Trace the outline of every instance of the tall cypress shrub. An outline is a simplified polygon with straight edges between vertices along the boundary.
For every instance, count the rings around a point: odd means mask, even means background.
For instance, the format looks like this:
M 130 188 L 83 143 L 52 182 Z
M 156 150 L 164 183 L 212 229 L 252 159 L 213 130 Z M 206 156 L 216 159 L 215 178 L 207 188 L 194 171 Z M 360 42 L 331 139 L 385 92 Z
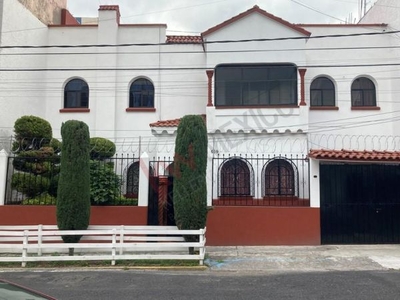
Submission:
M 62 140 L 60 175 L 58 186 L 57 201 L 57 222 L 59 230 L 84 230 L 88 228 L 90 215 L 90 143 L 89 130 L 87 125 L 83 122 L 74 120 L 70 120 L 62 124 L 61 130 Z M 81 236 L 62 236 L 65 243 L 74 243 L 79 242 Z M 73 248 L 70 248 L 70 255 L 73 255 Z
M 173 198 L 175 218 L 175 222 L 179 229 L 200 229 L 205 227 L 207 214 L 207 200 L 206 179 L 207 157 L 207 132 L 204 120 L 201 116 L 195 115 L 188 115 L 182 118 L 178 127 L 175 147 L 174 166 L 174 173 Z M 193 240 L 193 237 L 189 239 Z

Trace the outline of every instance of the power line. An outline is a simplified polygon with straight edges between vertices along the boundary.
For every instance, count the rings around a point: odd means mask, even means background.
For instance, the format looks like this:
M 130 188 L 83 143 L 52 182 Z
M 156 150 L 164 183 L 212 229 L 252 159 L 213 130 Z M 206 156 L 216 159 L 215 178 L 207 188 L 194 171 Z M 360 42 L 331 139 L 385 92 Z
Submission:
M 299 5 L 309 9 L 320 14 L 321 14 L 342 22 L 346 22 L 346 21 L 333 16 L 323 12 L 317 9 L 303 3 L 296 0 L 290 0 L 290 1 L 295 3 Z
M 151 67 L 135 68 L 130 68 L 0 68 L 0 72 L 61 72 L 72 71 L 76 72 L 89 71 L 149 71 L 163 71 L 190 70 L 194 71 L 199 70 L 205 70 L 214 69 L 211 67 Z M 375 64 L 348 64 L 326 65 L 298 65 L 297 68 L 345 68 L 368 67 L 381 67 L 396 66 L 400 66 L 400 63 L 377 63 Z
M 400 33 L 399 29 L 394 31 L 372 32 L 345 34 L 326 35 L 308 36 L 292 37 L 270 38 L 247 39 L 233 40 L 227 40 L 205 41 L 201 42 L 204 44 L 224 44 L 237 43 L 260 42 L 276 41 L 295 40 L 304 40 L 313 39 L 334 38 L 353 37 L 364 36 L 368 36 L 387 35 Z M 60 48 L 101 48 L 124 47 L 130 47 L 135 46 L 139 47 L 158 46 L 175 46 L 178 44 L 164 42 L 162 43 L 133 43 L 111 44 L 97 44 L 61 45 L 22 45 L 4 46 L 0 46 L 0 49 L 37 49 Z M 179 45 L 194 44 L 193 42 L 188 42 L 186 43 L 179 43 Z
M 1 53 L 2 56 L 50 56 L 57 55 L 61 56 L 66 55 L 108 55 L 112 54 L 125 55 L 144 55 L 177 54 L 202 54 L 205 52 L 203 50 L 199 51 L 142 51 L 122 52 L 118 51 L 112 52 L 30 52 L 8 53 Z M 281 52 L 304 51 L 328 51 L 339 50 L 337 51 L 346 50 L 366 50 L 389 49 L 399 49 L 400 46 L 371 46 L 349 47 L 331 47 L 309 48 L 299 48 L 277 49 L 256 49 L 222 50 L 208 50 L 207 53 L 253 53 L 262 52 L 260 53 L 269 52 Z

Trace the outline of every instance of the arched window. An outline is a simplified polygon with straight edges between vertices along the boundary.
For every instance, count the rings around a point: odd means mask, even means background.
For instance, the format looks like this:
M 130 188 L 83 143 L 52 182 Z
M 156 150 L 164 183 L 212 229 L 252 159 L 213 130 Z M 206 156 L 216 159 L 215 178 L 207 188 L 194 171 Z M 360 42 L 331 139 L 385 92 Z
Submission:
M 376 91 L 374 83 L 369 79 L 364 77 L 360 77 L 355 80 L 352 84 L 351 89 L 351 97 L 352 105 L 353 107 L 372 106 L 376 106 Z
M 126 194 L 125 196 L 129 198 L 137 198 L 139 193 L 139 162 L 135 162 L 129 166 L 127 173 L 126 190 Z
M 314 80 L 311 84 L 310 91 L 311 102 L 311 106 L 335 106 L 335 88 L 333 83 L 329 78 L 325 77 L 319 77 Z
M 66 85 L 64 91 L 64 108 L 88 108 L 89 100 L 89 88 L 87 84 L 84 80 L 78 79 L 71 79 Z
M 283 159 L 276 159 L 267 164 L 265 171 L 265 195 L 295 195 L 295 180 L 294 171 L 292 165 L 287 161 Z
M 251 196 L 251 175 L 250 170 L 247 164 L 243 160 L 239 159 L 231 159 L 224 163 L 221 168 L 221 179 L 220 183 L 221 187 L 221 196 Z
M 129 100 L 129 107 L 154 107 L 154 86 L 149 80 L 142 78 L 136 80 L 132 83 L 130 87 Z

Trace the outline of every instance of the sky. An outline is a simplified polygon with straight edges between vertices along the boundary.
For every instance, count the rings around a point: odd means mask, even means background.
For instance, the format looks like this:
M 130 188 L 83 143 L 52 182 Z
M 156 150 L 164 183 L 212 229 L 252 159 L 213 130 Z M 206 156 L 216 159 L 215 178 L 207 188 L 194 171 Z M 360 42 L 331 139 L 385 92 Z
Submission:
M 97 17 L 99 5 L 119 5 L 121 14 L 121 23 L 127 24 L 144 23 L 160 23 L 167 24 L 167 34 L 197 34 L 257 5 L 264 10 L 291 23 L 343 23 L 347 22 L 354 23 L 359 15 L 359 0 L 172 0 L 68 0 L 68 10 L 76 17 Z M 374 4 L 378 0 L 367 0 L 367 8 Z

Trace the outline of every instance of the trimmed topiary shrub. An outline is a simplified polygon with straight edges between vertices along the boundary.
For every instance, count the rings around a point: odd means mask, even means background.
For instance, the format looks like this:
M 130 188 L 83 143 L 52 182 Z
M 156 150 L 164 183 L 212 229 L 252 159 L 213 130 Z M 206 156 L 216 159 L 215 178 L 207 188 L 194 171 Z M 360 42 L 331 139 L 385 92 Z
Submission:
M 205 227 L 207 214 L 207 201 L 206 197 L 207 193 L 206 182 L 207 152 L 207 132 L 205 124 L 201 116 L 189 115 L 182 118 L 178 127 L 175 147 L 174 166 L 174 174 L 173 197 L 175 221 L 179 229 L 200 229 Z M 195 237 L 188 237 L 192 241 Z
M 11 181 L 11 187 L 16 190 L 26 195 L 27 197 L 32 198 L 37 196 L 49 189 L 50 185 L 49 179 L 45 177 L 28 173 L 13 173 Z
M 45 194 L 39 196 L 31 199 L 27 199 L 23 200 L 22 204 L 25 205 L 56 205 L 56 198 L 50 195 L 45 193 Z
M 57 139 L 56 138 L 52 138 L 49 145 L 53 150 L 55 154 L 57 154 L 61 152 L 62 143 Z
M 90 158 L 93 160 L 102 160 L 108 158 L 110 158 L 115 155 L 116 151 L 116 147 L 114 143 L 111 141 L 107 139 L 99 137 L 94 137 L 90 139 Z
M 48 193 L 51 186 L 50 182 L 54 182 L 53 177 L 59 173 L 59 168 L 60 158 L 54 149 L 57 147 L 57 140 L 52 139 L 52 129 L 50 123 L 43 119 L 35 116 L 23 116 L 15 121 L 14 128 L 15 136 L 15 140 L 13 144 L 13 149 L 16 155 L 13 160 L 13 166 L 19 173 L 14 174 L 12 180 L 12 187 L 29 199 L 29 198 Z M 51 194 L 56 195 L 56 192 L 51 192 Z
M 15 142 L 13 145 L 13 150 L 17 152 L 31 149 L 32 150 L 36 150 L 42 147 L 48 146 L 52 138 L 52 130 L 51 126 L 49 122 L 39 117 L 35 116 L 23 116 L 15 121 L 14 128 L 15 138 Z
M 62 147 L 61 166 L 57 197 L 57 222 L 59 230 L 85 230 L 89 226 L 90 210 L 90 155 L 89 157 L 90 146 L 89 127 L 83 122 L 74 120 L 70 120 L 62 124 L 61 128 L 62 142 Z M 75 243 L 79 241 L 82 236 L 62 236 L 65 243 Z M 70 255 L 73 255 L 73 248 L 70 248 Z

